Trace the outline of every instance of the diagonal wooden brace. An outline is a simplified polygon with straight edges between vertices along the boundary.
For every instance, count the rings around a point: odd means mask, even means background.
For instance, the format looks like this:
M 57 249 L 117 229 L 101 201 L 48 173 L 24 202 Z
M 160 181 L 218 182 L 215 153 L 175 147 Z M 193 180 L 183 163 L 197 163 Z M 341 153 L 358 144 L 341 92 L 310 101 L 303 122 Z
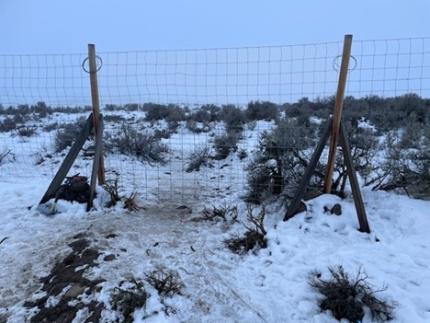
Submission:
M 349 146 L 342 123 L 341 122 L 339 130 L 339 142 L 342 149 L 345 165 L 346 163 L 348 177 L 350 182 L 351 189 L 355 206 L 359 223 L 359 230 L 362 232 L 370 233 L 370 230 L 366 214 L 364 205 L 359 186 L 355 170 L 353 164 L 350 150 Z
M 102 114 L 99 114 L 98 125 L 95 140 L 95 153 L 92 170 L 90 186 L 90 194 L 89 199 L 87 203 L 87 211 L 90 211 L 93 205 L 93 201 L 97 179 L 101 165 L 103 153 L 103 131 L 104 125 L 103 118 Z M 104 183 L 100 183 L 100 179 L 99 178 L 99 185 Z
M 306 169 L 303 177 L 296 192 L 294 197 L 291 202 L 290 206 L 288 206 L 284 221 L 286 221 L 293 217 L 301 202 L 305 194 L 307 187 L 314 172 L 318 162 L 329 137 L 332 126 L 332 119 L 330 118 L 327 122 L 327 124 L 319 142 Z
M 47 190 L 39 203 L 39 204 L 46 203 L 49 199 L 53 198 L 63 182 L 79 153 L 91 132 L 93 125 L 93 118 L 92 113 L 88 118 L 81 132 L 76 140 L 73 144 L 56 174 L 54 178 L 51 182 Z

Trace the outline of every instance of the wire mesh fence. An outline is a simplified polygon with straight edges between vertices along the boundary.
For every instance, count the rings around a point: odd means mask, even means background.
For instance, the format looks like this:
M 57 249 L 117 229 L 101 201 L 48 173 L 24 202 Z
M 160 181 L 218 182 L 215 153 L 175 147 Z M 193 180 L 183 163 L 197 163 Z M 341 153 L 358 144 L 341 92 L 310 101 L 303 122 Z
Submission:
M 98 52 L 98 74 L 100 101 L 106 125 L 105 142 L 107 148 L 106 165 L 108 172 L 120 174 L 121 178 L 147 197 L 153 196 L 158 198 L 194 196 L 198 198 L 243 195 L 252 180 L 250 171 L 261 154 L 263 134 L 280 128 L 280 121 L 288 115 L 296 115 L 296 122 L 287 124 L 291 139 L 275 146 L 284 150 L 312 148 L 324 117 L 331 112 L 332 98 L 336 90 L 343 41 L 330 42 L 279 46 L 203 49 L 127 51 L 115 52 Z M 0 156 L 4 155 L 0 168 L 2 176 L 34 176 L 35 172 L 52 177 L 76 133 L 76 120 L 89 114 L 91 101 L 89 77 L 86 71 L 86 53 L 50 55 L 0 55 Z M 355 97 L 356 101 L 347 99 L 346 104 L 358 104 L 360 99 L 378 96 L 388 105 L 389 97 L 398 97 L 413 93 L 424 99 L 430 95 L 430 38 L 399 39 L 354 41 L 347 84 L 346 95 Z M 71 172 L 90 173 L 92 144 L 88 142 L 84 153 Z M 294 134 L 312 137 L 310 145 L 294 138 Z M 366 118 L 369 111 L 369 103 L 367 109 L 354 110 L 356 115 Z M 271 169 L 272 173 L 281 172 L 274 157 L 265 163 L 275 163 Z M 301 111 L 311 109 L 316 114 L 300 119 Z M 265 143 L 269 151 L 271 143 Z

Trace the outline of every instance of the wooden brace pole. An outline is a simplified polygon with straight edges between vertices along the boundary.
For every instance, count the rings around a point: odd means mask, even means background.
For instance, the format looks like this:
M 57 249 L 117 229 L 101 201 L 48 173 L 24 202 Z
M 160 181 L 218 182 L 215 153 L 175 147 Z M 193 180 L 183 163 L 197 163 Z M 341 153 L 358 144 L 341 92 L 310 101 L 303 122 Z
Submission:
M 310 161 L 306 169 L 302 179 L 291 203 L 287 208 L 287 212 L 283 220 L 286 221 L 293 217 L 301 202 L 305 194 L 308 185 L 313 174 L 315 170 L 324 148 L 326 144 L 331 130 L 332 124 L 332 119 L 328 119 L 326 127 L 321 137 L 317 147 L 314 152 Z
M 49 199 L 53 198 L 63 182 L 63 181 L 73 164 L 84 144 L 90 134 L 93 126 L 92 119 L 92 115 L 90 115 L 87 120 L 84 127 L 74 143 L 73 144 L 56 174 L 54 178 L 51 182 L 46 192 L 41 200 L 39 204 L 46 203 Z
M 344 40 L 343 51 L 341 64 L 337 91 L 335 101 L 333 121 L 330 143 L 328 160 L 325 177 L 324 183 L 324 193 L 331 193 L 332 182 L 332 178 L 335 164 L 336 157 L 336 153 L 339 131 L 342 113 L 345 89 L 346 85 L 349 62 L 351 52 L 352 40 L 352 35 L 345 35 Z
M 104 126 L 102 116 L 100 113 L 100 118 L 98 122 L 98 127 L 96 136 L 95 147 L 95 153 L 93 165 L 91 178 L 90 185 L 90 195 L 89 199 L 87 203 L 87 211 L 90 211 L 93 205 L 93 200 L 95 192 L 97 174 L 99 174 L 100 164 L 102 160 L 103 149 L 103 145 L 102 136 Z
M 97 72 L 96 53 L 94 44 L 88 44 L 88 56 L 89 70 L 91 89 L 92 104 L 93 114 L 93 127 L 97 142 L 97 137 L 100 133 L 98 130 L 99 126 L 100 114 L 100 108 L 99 97 L 97 76 Z M 98 177 L 99 185 L 104 184 L 105 182 L 104 162 L 103 157 L 103 151 L 100 155 L 98 163 L 99 164 L 98 171 Z
M 340 127 L 339 137 L 344 159 L 344 163 L 346 164 L 348 177 L 350 182 L 351 189 L 355 206 L 361 232 L 370 233 L 370 228 L 368 222 L 363 200 L 360 190 L 356 174 L 353 164 L 352 158 L 349 145 L 347 139 L 342 123 L 341 122 Z

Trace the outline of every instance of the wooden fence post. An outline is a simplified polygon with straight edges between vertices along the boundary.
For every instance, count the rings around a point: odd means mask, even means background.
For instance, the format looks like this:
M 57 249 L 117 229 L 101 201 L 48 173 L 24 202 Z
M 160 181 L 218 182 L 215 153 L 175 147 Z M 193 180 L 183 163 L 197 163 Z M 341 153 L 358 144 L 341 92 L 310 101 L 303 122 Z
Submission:
M 98 131 L 100 116 L 100 108 L 99 97 L 97 76 L 97 72 L 96 53 L 94 44 L 88 44 L 88 54 L 89 70 L 91 89 L 92 104 L 93 116 L 93 127 L 97 142 L 97 137 L 100 132 Z M 104 162 L 103 151 L 100 155 L 98 163 L 98 179 L 99 185 L 104 184 L 105 182 Z
M 340 70 L 337 92 L 336 94 L 334 112 L 332 130 L 330 141 L 329 153 L 325 177 L 324 184 L 324 193 L 331 193 L 332 182 L 332 178 L 335 164 L 337 145 L 340 125 L 342 113 L 345 89 L 346 85 L 349 62 L 351 52 L 352 40 L 352 35 L 344 35 L 344 41 L 341 65 Z

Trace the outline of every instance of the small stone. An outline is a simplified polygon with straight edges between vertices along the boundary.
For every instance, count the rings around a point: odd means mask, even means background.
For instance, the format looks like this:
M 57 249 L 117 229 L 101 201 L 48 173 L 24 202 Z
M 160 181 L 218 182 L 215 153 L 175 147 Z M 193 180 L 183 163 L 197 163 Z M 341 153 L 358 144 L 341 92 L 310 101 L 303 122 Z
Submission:
M 115 255 L 111 254 L 110 255 L 106 255 L 103 259 L 105 261 L 111 261 L 115 259 L 116 259 Z
M 330 214 L 336 214 L 334 215 L 340 216 L 342 214 L 342 210 L 341 205 L 337 203 L 338 204 L 335 204 L 332 208 L 330 212 L 332 213 Z
M 83 293 L 86 287 L 83 286 L 77 283 L 73 283 L 75 284 L 72 284 L 68 291 L 64 294 L 64 298 L 75 298 Z

